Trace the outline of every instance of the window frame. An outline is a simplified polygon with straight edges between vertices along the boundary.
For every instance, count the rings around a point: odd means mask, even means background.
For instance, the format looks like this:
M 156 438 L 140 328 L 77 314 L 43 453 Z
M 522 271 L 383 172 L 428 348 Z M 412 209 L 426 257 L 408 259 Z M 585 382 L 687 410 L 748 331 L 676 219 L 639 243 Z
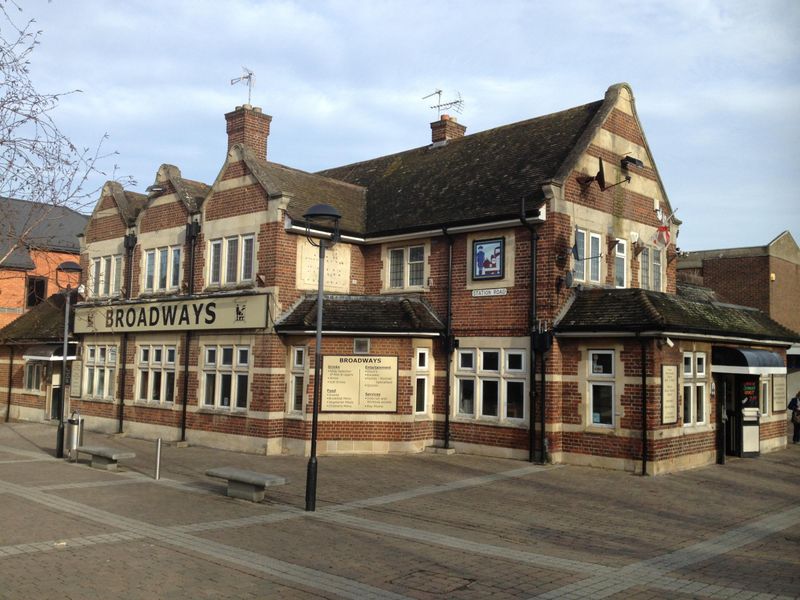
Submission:
M 590 349 L 588 353 L 587 370 L 587 412 L 587 425 L 592 427 L 611 428 L 616 427 L 616 387 L 615 383 L 616 371 L 616 351 L 612 349 Z M 595 411 L 596 388 L 610 389 L 610 422 L 603 422 L 599 417 L 596 421 L 594 416 L 603 414 Z M 596 371 L 595 366 L 595 356 L 610 356 L 610 372 Z
M 615 248 L 615 255 L 614 264 L 615 268 L 614 277 L 614 281 L 615 287 L 619 289 L 626 288 L 628 283 L 627 264 L 627 241 L 622 239 L 618 239 Z
M 40 392 L 42 383 L 42 365 L 37 361 L 28 361 L 25 366 L 24 381 L 24 389 L 29 392 Z
M 182 258 L 183 250 L 181 245 L 168 245 L 145 249 L 145 267 L 143 273 L 142 290 L 147 293 L 158 293 L 173 292 L 179 289 L 182 276 Z M 175 271 L 177 261 L 177 274 Z
M 386 290 L 420 290 L 425 289 L 425 272 L 428 259 L 427 244 L 412 244 L 410 245 L 389 247 L 386 249 L 387 271 L 384 285 Z M 419 283 L 412 283 L 412 265 L 421 265 L 421 271 L 419 277 Z M 420 260 L 412 260 L 412 253 L 415 249 L 421 251 L 422 255 Z M 400 257 L 400 265 L 396 263 L 395 257 Z
M 288 405 L 290 413 L 299 414 L 303 413 L 307 404 L 307 385 L 308 387 L 307 373 L 308 351 L 306 346 L 291 346 L 290 350 L 289 389 Z M 298 398 L 300 400 L 299 407 L 297 402 Z
M 151 404 L 174 405 L 177 390 L 176 363 L 177 356 L 176 345 L 168 343 L 157 344 L 137 344 L 136 361 L 136 384 L 135 401 Z M 156 380 L 158 380 L 158 388 L 157 395 L 154 393 Z
M 588 258 L 584 259 L 589 261 L 589 277 L 588 281 L 592 283 L 600 283 L 602 280 L 602 264 L 601 260 L 602 236 L 598 234 L 590 232 L 589 237 L 589 253 Z M 596 250 L 595 247 L 595 240 L 596 242 Z
M 245 412 L 249 409 L 251 398 L 253 352 L 250 344 L 219 343 L 204 345 L 202 355 L 204 359 L 200 371 L 202 377 L 200 387 L 202 394 L 200 409 L 229 412 Z M 246 377 L 244 396 L 244 406 L 240 405 L 241 383 L 241 377 Z M 208 383 L 213 375 L 213 397 L 209 403 L 208 390 Z M 226 377 L 227 376 L 229 396 L 227 405 L 223 403 Z M 247 364 L 241 364 L 240 358 L 242 349 L 247 351 Z M 214 353 L 214 361 L 208 361 L 212 349 Z M 225 359 L 228 350 L 230 350 L 230 362 Z
M 106 255 L 98 256 L 91 259 L 91 272 L 90 270 L 91 283 L 87 287 L 90 291 L 92 297 L 99 298 L 106 298 L 118 296 L 121 290 L 122 284 L 122 274 L 123 258 L 121 254 L 108 254 Z
M 208 240 L 209 259 L 206 274 L 206 280 L 209 286 L 230 286 L 254 281 L 256 270 L 256 238 L 255 233 L 250 232 L 241 234 L 222 236 Z
M 25 304 L 26 308 L 32 308 L 44 301 L 47 297 L 48 277 L 30 275 L 26 277 L 26 289 Z M 41 294 L 37 292 L 37 287 L 41 287 Z M 33 296 L 33 303 L 31 303 L 31 299 Z
M 528 392 L 528 386 L 526 361 L 527 349 L 516 347 L 497 347 L 488 345 L 459 349 L 455 361 L 454 377 L 456 382 L 455 416 L 465 419 L 511 425 L 522 425 L 528 417 L 528 408 L 524 400 Z M 515 386 L 522 383 L 521 416 L 512 415 L 509 409 L 509 386 L 512 382 Z M 521 369 L 509 369 L 508 356 L 520 356 Z M 464 405 L 464 389 L 472 388 L 471 411 Z M 497 368 L 493 369 L 494 359 L 490 360 L 488 369 L 485 358 L 496 353 Z M 464 357 L 469 357 L 470 366 L 464 366 Z
M 575 234 L 575 247 L 577 251 L 577 256 L 574 257 L 573 271 L 574 279 L 577 281 L 586 281 L 586 264 L 585 264 L 587 237 L 587 231 L 576 227 Z
M 116 389 L 116 384 L 118 369 L 118 359 L 119 353 L 115 344 L 92 344 L 85 347 L 83 370 L 83 376 L 81 384 L 82 397 L 94 400 L 114 400 Z M 101 393 L 97 393 L 99 386 L 102 385 Z
M 707 353 L 703 351 L 687 351 L 682 353 L 683 364 L 682 369 L 682 417 L 681 421 L 683 427 L 694 427 L 708 423 L 708 388 L 709 384 L 707 362 Z

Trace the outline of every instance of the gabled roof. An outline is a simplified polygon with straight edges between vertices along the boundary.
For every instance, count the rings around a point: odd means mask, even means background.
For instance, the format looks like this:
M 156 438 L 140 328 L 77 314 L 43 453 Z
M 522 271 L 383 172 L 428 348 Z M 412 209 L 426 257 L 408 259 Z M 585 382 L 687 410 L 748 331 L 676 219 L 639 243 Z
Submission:
M 104 185 L 101 194 L 101 199 L 105 196 L 109 195 L 113 197 L 119 212 L 123 220 L 127 226 L 133 226 L 139 213 L 147 203 L 147 196 L 139 193 L 124 190 L 118 182 L 114 181 L 107 181 Z M 97 202 L 99 207 L 100 201 Z
M 323 331 L 387 333 L 401 333 L 438 334 L 444 330 L 444 325 L 430 305 L 423 299 L 417 296 L 391 295 L 361 296 L 326 294 L 323 299 Z M 305 297 L 284 315 L 275 325 L 275 330 L 279 333 L 288 333 L 314 330 L 316 326 L 317 308 L 316 294 Z
M 36 306 L 10 323 L 0 330 L 0 343 L 7 344 L 23 344 L 59 341 L 63 340 L 65 295 L 60 293 L 52 295 Z M 79 298 L 77 292 L 73 290 L 71 299 L 72 305 L 70 313 L 70 333 L 74 324 L 74 307 Z
M 367 188 L 366 235 L 433 226 L 520 217 L 521 199 L 526 199 L 526 210 L 537 207 L 544 198 L 541 186 L 555 177 L 583 133 L 594 119 L 604 102 L 598 101 L 589 104 L 451 140 L 443 145 L 432 145 L 345 166 L 321 171 L 320 175 L 349 182 Z
M 27 250 L 32 249 L 78 253 L 80 249 L 78 235 L 82 233 L 89 218 L 70 208 L 7 198 L 0 198 L 0 257 L 4 256 L 10 248 L 21 242 L 23 247 L 14 250 L 1 266 L 7 268 L 32 270 L 35 266 Z
M 156 186 L 161 182 L 168 182 L 171 190 L 184 205 L 189 213 L 192 214 L 199 212 L 201 206 L 210 191 L 211 187 L 205 183 L 193 180 L 186 179 L 182 177 L 180 169 L 174 165 L 166 164 L 162 164 L 159 169 L 156 176 Z M 147 201 L 161 194 L 161 192 L 148 197 L 146 197 Z
M 321 203 L 329 204 L 337 208 L 342 215 L 340 227 L 345 232 L 360 233 L 364 231 L 364 220 L 365 210 L 364 201 L 365 191 L 362 187 L 260 159 L 245 145 L 236 145 L 231 149 L 240 152 L 243 161 L 265 190 L 270 198 L 287 197 L 289 202 L 287 210 L 292 220 L 303 222 L 303 216 L 311 206 Z
M 706 301 L 696 301 L 677 295 L 634 288 L 630 289 L 596 289 L 576 291 L 573 302 L 555 326 L 556 334 L 571 332 L 603 332 L 616 333 L 623 332 L 666 331 L 678 333 L 697 334 L 723 338 L 743 338 L 800 343 L 800 335 L 774 321 L 761 311 L 747 307 Z

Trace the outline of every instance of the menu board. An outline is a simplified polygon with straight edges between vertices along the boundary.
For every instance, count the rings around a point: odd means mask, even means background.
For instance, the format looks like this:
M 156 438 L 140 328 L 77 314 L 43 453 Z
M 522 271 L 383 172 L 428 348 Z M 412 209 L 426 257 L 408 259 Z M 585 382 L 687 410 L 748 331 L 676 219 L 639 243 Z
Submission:
M 776 374 L 772 375 L 773 411 L 785 411 L 787 407 L 787 386 L 786 375 L 780 375 Z
M 743 381 L 741 385 L 742 393 L 742 407 L 759 407 L 758 396 L 758 379 L 748 379 Z
M 677 365 L 662 365 L 661 388 L 662 386 L 662 424 L 668 424 L 677 423 L 678 414 L 678 369 Z
M 397 357 L 363 356 L 323 356 L 323 365 L 321 410 L 332 412 L 395 412 L 397 408 Z

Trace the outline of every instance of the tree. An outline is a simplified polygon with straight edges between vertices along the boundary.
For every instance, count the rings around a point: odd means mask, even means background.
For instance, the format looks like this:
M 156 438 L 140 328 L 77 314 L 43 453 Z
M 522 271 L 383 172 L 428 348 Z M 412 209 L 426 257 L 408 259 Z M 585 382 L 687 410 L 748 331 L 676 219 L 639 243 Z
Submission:
M 47 220 L 55 218 L 56 207 L 80 211 L 94 203 L 99 189 L 88 185 L 94 176 L 108 177 L 99 166 L 116 153 L 104 151 L 105 134 L 95 147 L 77 147 L 54 121 L 52 114 L 62 96 L 81 92 L 77 90 L 60 93 L 42 93 L 36 89 L 29 70 L 31 56 L 39 42 L 42 32 L 35 29 L 33 18 L 18 26 L 11 11 L 23 11 L 13 0 L 0 0 L 0 196 L 35 202 L 37 206 L 26 219 L 6 218 L 0 212 L 0 266 L 15 251 L 35 249 L 38 243 L 33 233 Z

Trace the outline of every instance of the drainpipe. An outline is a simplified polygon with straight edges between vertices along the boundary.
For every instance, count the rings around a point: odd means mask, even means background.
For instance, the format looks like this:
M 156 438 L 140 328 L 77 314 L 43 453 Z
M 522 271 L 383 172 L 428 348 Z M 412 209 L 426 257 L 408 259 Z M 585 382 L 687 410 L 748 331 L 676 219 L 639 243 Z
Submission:
M 186 442 L 186 428 L 188 395 L 189 371 L 189 362 L 191 335 L 191 331 L 187 330 L 185 336 L 182 405 L 181 426 L 181 442 Z M 186 241 L 189 242 L 189 269 L 188 294 L 190 297 L 194 295 L 194 285 L 195 251 L 197 238 L 200 232 L 200 223 L 196 221 L 192 221 L 186 225 Z
M 531 375 L 529 390 L 529 462 L 535 462 L 535 429 L 534 412 L 536 401 L 536 359 L 535 342 L 537 306 L 536 299 L 537 273 L 537 251 L 539 236 L 535 227 L 526 220 L 524 212 L 524 200 L 522 203 L 520 218 L 521 223 L 530 231 L 531 239 L 530 289 L 529 339 L 530 353 L 530 363 L 529 368 Z M 542 460 L 544 460 L 544 410 L 542 405 Z M 544 381 L 542 381 L 542 389 L 544 389 Z
M 648 447 L 647 399 L 646 376 L 646 361 L 647 357 L 646 342 L 644 338 L 639 338 L 641 349 L 641 409 L 642 431 L 642 476 L 647 475 Z
M 445 365 L 446 371 L 445 406 L 444 437 L 444 449 L 450 449 L 450 416 L 451 406 L 450 402 L 451 392 L 451 368 L 453 354 L 455 347 L 452 331 L 452 280 L 453 246 L 454 242 L 453 237 L 449 235 L 445 226 L 442 227 L 443 234 L 448 244 L 448 269 L 447 292 L 446 329 L 446 334 L 445 343 L 447 358 Z
M 122 337 L 121 358 L 122 362 L 120 372 L 120 388 L 119 393 L 120 403 L 118 421 L 118 433 L 123 433 L 125 396 L 126 386 L 127 358 L 128 342 L 129 336 L 128 332 L 124 332 Z M 132 264 L 133 254 L 137 241 L 136 234 L 130 233 L 124 237 L 124 245 L 126 252 L 126 269 L 125 300 L 130 299 L 133 273 Z
M 10 411 L 12 399 L 13 370 L 14 352 L 14 346 L 9 346 L 10 352 L 9 372 L 8 379 L 7 407 L 5 418 L 5 422 L 9 422 L 10 418 Z

